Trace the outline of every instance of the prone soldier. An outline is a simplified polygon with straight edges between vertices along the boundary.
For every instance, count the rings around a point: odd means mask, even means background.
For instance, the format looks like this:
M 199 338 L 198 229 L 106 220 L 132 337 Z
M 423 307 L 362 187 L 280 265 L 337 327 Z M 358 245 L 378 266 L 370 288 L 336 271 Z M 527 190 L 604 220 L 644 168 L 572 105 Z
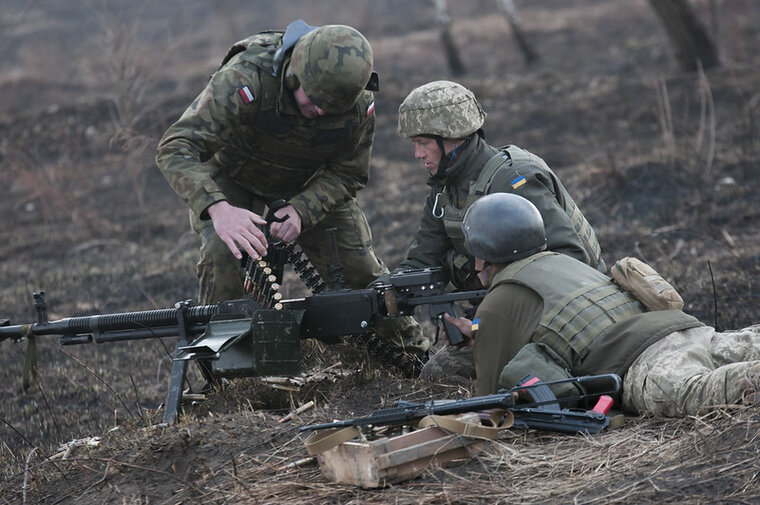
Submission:
M 678 309 L 649 310 L 631 293 L 600 272 L 573 258 L 547 250 L 547 241 L 541 215 L 532 203 L 518 195 L 494 194 L 481 199 L 468 210 L 463 223 L 463 231 L 468 249 L 476 258 L 476 267 L 481 283 L 489 289 L 473 320 L 446 318 L 458 327 L 474 347 L 478 395 L 488 394 L 516 383 L 527 373 L 537 374 L 548 381 L 589 374 L 614 373 L 623 378 L 622 406 L 626 411 L 676 417 L 700 414 L 712 408 L 740 403 L 753 404 L 760 400 L 760 324 L 734 331 L 719 332 Z M 554 392 L 559 397 L 578 393 L 570 390 Z

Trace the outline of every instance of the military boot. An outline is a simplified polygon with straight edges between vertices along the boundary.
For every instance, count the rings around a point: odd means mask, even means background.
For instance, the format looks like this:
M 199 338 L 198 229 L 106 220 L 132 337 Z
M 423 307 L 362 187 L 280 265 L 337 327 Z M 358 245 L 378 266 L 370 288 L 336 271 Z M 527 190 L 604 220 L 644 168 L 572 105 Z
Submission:
M 742 393 L 741 404 L 747 406 L 751 406 L 760 403 L 760 363 L 751 367 L 748 371 L 746 376 L 740 379 L 739 383 Z

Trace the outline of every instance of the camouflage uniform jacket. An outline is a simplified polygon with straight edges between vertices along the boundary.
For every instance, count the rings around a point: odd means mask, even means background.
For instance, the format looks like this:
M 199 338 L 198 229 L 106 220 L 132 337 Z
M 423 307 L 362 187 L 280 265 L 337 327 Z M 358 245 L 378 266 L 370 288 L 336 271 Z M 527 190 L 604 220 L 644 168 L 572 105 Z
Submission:
M 543 356 L 541 375 L 551 380 L 552 367 L 557 369 L 556 376 L 616 373 L 622 377 L 633 362 L 645 349 L 672 332 L 704 325 L 696 319 L 678 310 L 645 312 L 642 305 L 603 274 L 565 255 L 545 252 L 510 264 L 496 273 L 490 287 L 473 320 L 475 341 L 474 358 L 477 370 L 478 394 L 487 394 L 507 386 L 499 382 L 517 381 L 528 373 L 536 373 L 536 361 L 522 350 L 528 346 L 533 346 L 534 351 Z
M 478 198 L 487 194 L 502 192 L 519 194 L 529 200 L 539 209 L 545 224 L 549 250 L 564 253 L 596 268 L 600 262 L 600 248 L 594 232 L 557 177 L 541 159 L 521 149 L 509 145 L 508 150 L 520 154 L 520 159 L 512 160 L 504 156 L 504 151 L 488 144 L 476 134 L 447 170 L 443 182 L 431 177 L 428 182 L 430 189 L 419 227 L 405 259 L 398 268 L 419 268 L 429 266 L 443 265 L 450 251 L 455 250 L 461 257 L 468 258 L 460 223 L 468 207 Z M 502 155 L 503 159 L 481 192 L 474 189 L 489 160 Z
M 273 56 L 282 43 L 282 32 L 263 32 L 238 43 L 230 52 L 219 70 L 212 75 L 204 90 L 166 132 L 160 142 L 156 159 L 158 166 L 174 190 L 197 215 L 207 219 L 205 209 L 226 197 L 213 179 L 221 171 L 247 190 L 268 202 L 283 198 L 299 212 L 304 230 L 313 226 L 339 205 L 352 198 L 367 184 L 375 120 L 373 94 L 365 90 L 353 108 L 342 114 L 321 116 L 311 119 L 301 116 L 292 92 L 282 78 L 290 56 L 285 58 L 282 69 L 275 69 Z

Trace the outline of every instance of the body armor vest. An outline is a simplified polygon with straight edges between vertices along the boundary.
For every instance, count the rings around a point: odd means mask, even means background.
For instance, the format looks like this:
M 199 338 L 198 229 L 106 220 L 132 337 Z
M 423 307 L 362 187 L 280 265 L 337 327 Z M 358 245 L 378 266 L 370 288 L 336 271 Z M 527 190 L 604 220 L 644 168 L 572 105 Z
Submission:
M 502 284 L 517 283 L 532 288 L 543 300 L 543 313 L 538 327 L 532 337 L 532 341 L 546 344 L 565 360 L 569 369 L 579 365 L 593 347 L 595 340 L 600 339 L 618 323 L 645 311 L 645 307 L 628 292 L 623 290 L 605 275 L 565 255 L 551 252 L 543 252 L 510 264 L 498 273 L 493 280 L 492 287 Z

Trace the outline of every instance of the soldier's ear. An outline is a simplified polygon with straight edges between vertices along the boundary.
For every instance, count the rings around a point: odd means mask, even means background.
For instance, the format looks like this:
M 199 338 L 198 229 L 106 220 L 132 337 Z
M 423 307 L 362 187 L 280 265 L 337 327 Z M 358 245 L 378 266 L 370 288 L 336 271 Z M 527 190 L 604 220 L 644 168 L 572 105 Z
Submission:
M 288 65 L 284 78 L 284 85 L 287 89 L 296 90 L 300 85 L 299 81 L 295 74 L 291 71 L 290 65 Z

